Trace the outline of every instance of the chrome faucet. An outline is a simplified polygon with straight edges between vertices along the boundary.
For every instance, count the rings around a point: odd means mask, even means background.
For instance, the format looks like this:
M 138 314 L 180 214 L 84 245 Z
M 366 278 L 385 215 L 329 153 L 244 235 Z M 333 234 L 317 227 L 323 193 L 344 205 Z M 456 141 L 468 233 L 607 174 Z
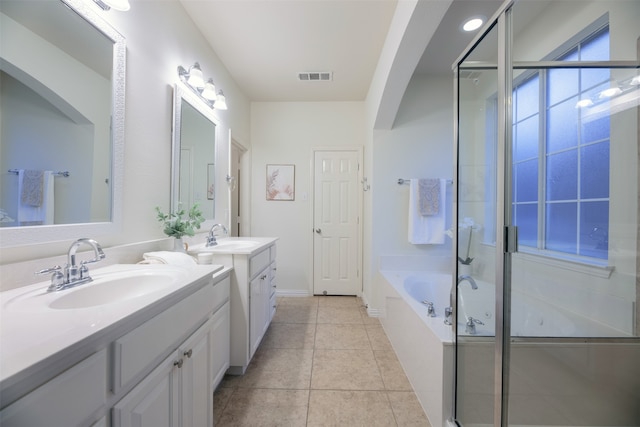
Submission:
M 98 262 L 106 257 L 100 245 L 95 240 L 87 238 L 81 238 L 72 243 L 68 251 L 67 258 L 67 264 L 63 269 L 59 266 L 57 266 L 39 271 L 35 274 L 41 274 L 52 273 L 50 285 L 47 292 L 63 290 L 85 283 L 92 281 L 86 264 Z M 76 263 L 76 253 L 78 248 L 83 244 L 87 244 L 93 249 L 95 257 L 87 261 L 82 261 L 79 266 Z
M 427 315 L 430 317 L 436 317 L 435 309 L 434 307 L 434 303 L 426 300 L 423 300 L 422 303 L 423 304 L 427 306 Z
M 214 224 L 211 228 L 207 237 L 206 243 L 205 247 L 211 247 L 217 245 L 217 242 L 216 237 L 214 234 L 216 228 L 222 228 L 223 232 L 228 235 L 228 230 L 226 226 L 222 224 Z
M 466 323 L 465 332 L 468 334 L 476 334 L 476 324 L 483 325 L 485 324 L 481 321 L 470 316 L 467 321 Z
M 479 288 L 478 287 L 475 281 L 471 276 L 467 275 L 462 275 L 458 277 L 457 281 L 457 285 L 459 286 L 461 282 L 465 281 L 465 280 L 469 282 L 473 290 L 477 290 Z

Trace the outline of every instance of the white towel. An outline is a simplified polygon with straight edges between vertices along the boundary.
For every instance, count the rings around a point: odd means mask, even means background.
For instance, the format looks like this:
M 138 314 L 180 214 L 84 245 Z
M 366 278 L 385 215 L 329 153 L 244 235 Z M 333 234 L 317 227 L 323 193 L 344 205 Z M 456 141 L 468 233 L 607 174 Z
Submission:
M 180 252 L 164 251 L 157 251 L 155 252 L 149 252 L 143 254 L 144 261 L 141 261 L 140 264 L 167 264 L 185 266 L 190 266 L 198 264 L 193 257 L 185 253 Z
M 43 176 L 43 200 L 41 206 L 32 206 L 28 204 L 22 203 L 23 186 L 25 175 L 25 171 L 21 168 L 18 172 L 18 201 L 17 220 L 19 224 L 24 226 L 33 225 L 49 225 L 54 223 L 54 176 L 52 171 L 44 171 Z
M 418 179 L 411 179 L 410 184 L 408 230 L 408 239 L 411 244 L 444 244 L 445 240 L 446 196 L 446 179 L 440 179 L 440 198 L 439 203 L 440 207 L 437 214 L 429 216 L 424 216 L 420 214 L 419 191 Z

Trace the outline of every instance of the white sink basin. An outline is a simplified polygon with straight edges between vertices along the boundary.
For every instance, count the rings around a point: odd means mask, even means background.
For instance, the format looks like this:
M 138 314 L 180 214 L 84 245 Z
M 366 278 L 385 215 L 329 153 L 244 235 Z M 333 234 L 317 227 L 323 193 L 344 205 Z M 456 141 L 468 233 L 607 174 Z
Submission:
M 258 246 L 262 243 L 252 240 L 230 239 L 222 239 L 218 241 L 216 246 L 207 247 L 204 243 L 195 245 L 189 249 L 189 253 L 196 254 L 198 253 L 209 252 L 213 253 L 218 252 L 226 252 L 224 253 L 232 252 L 236 250 L 241 250 L 250 249 Z
M 42 309 L 47 307 L 56 310 L 80 309 L 124 302 L 160 291 L 176 283 L 187 276 L 187 271 L 181 268 L 172 267 L 159 269 L 153 268 L 114 272 L 95 275 L 92 282 L 87 283 L 65 290 L 49 292 L 44 289 L 21 295 L 7 302 L 6 308 L 18 311 L 28 311 Z

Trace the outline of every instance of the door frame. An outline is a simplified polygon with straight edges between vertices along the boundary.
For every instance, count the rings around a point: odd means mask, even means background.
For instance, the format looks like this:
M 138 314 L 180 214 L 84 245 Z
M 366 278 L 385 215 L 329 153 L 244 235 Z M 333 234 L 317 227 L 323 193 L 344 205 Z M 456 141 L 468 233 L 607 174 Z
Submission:
M 309 262 L 311 275 L 309 286 L 309 295 L 314 296 L 315 271 L 314 236 L 315 194 L 315 157 L 316 153 L 330 151 L 336 152 L 341 151 L 351 151 L 357 153 L 358 163 L 358 170 L 357 179 L 361 185 L 363 181 L 364 167 L 363 146 L 355 145 L 348 145 L 344 146 L 322 146 L 312 147 L 310 158 L 310 195 L 309 224 L 312 226 L 308 229 L 311 236 L 309 240 L 310 249 L 309 252 Z M 357 255 L 356 253 L 359 286 L 357 293 L 357 297 L 362 297 L 363 290 L 363 202 L 364 198 L 363 191 L 357 191 L 358 199 L 357 203 L 358 211 L 357 238 Z

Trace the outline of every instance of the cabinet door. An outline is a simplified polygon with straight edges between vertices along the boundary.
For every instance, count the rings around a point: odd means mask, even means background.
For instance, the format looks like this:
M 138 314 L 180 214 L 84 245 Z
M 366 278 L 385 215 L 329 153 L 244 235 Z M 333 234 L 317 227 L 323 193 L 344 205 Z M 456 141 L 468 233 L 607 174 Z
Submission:
M 179 411 L 180 371 L 176 365 L 180 358 L 181 353 L 175 352 L 164 361 L 119 402 L 113 407 L 112 427 L 179 427 Z
M 212 324 L 210 332 L 211 357 L 212 361 L 212 383 L 214 391 L 222 379 L 230 364 L 230 303 L 227 302 L 215 313 L 212 319 Z
M 181 345 L 181 355 L 183 363 L 179 370 L 181 371 L 181 399 L 182 427 L 204 427 L 213 425 L 213 390 L 211 380 L 211 371 L 212 361 L 210 355 L 210 333 L 212 318 Z
M 268 300 L 267 286 L 269 282 L 268 277 L 268 269 L 264 269 L 250 282 L 250 358 L 252 358 L 260 343 L 265 331 L 264 325 L 266 312 L 265 298 Z

